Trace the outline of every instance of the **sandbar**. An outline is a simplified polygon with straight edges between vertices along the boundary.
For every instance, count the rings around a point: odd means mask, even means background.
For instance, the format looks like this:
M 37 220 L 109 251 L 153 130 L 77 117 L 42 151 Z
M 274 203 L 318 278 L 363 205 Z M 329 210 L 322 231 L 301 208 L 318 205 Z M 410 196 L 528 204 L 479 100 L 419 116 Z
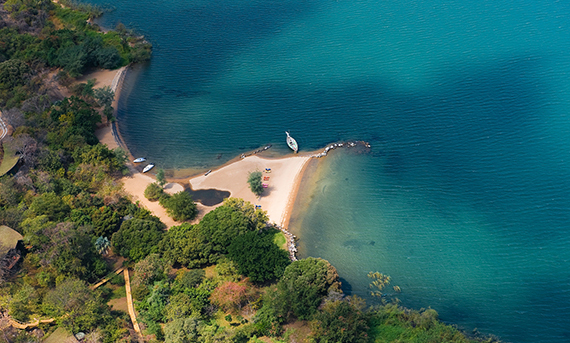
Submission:
M 231 197 L 241 198 L 255 205 L 261 205 L 261 209 L 267 212 L 270 222 L 283 226 L 286 222 L 290 214 L 296 192 L 300 182 L 303 169 L 311 157 L 309 155 L 284 157 L 274 159 L 264 158 L 254 155 L 229 164 L 211 172 L 208 176 L 203 175 L 191 178 L 189 182 L 193 190 L 214 188 L 220 190 L 230 191 Z M 263 177 L 269 179 L 262 182 L 268 185 L 260 197 L 256 196 L 249 188 L 247 181 L 249 172 L 261 171 Z M 265 168 L 270 168 L 272 172 L 266 173 Z

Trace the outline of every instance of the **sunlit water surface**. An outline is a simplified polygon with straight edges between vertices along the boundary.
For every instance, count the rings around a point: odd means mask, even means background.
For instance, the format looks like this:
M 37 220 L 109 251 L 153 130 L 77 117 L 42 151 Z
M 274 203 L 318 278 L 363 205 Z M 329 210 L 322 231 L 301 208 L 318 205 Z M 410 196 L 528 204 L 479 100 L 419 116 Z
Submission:
M 155 47 L 152 61 L 128 75 L 118 115 L 121 132 L 134 155 L 144 155 L 163 168 L 209 168 L 264 144 L 273 144 L 273 153 L 287 153 L 283 132 L 288 129 L 306 152 L 338 140 L 363 139 L 373 144 L 370 153 L 336 151 L 316 166 L 311 178 L 305 179 L 291 227 L 300 237 L 300 256 L 318 256 L 329 260 L 338 268 L 347 292 L 367 296 L 367 272 L 377 270 L 390 275 L 403 291 L 399 296 L 405 306 L 417 308 L 430 306 L 438 311 L 442 319 L 470 331 L 475 328 L 513 342 L 570 342 L 570 120 L 570 4 L 562 1 L 379 1 L 375 0 L 241 1 L 173 1 L 125 0 L 114 4 L 117 10 L 102 17 L 102 25 L 113 26 L 119 20 L 145 34 Z

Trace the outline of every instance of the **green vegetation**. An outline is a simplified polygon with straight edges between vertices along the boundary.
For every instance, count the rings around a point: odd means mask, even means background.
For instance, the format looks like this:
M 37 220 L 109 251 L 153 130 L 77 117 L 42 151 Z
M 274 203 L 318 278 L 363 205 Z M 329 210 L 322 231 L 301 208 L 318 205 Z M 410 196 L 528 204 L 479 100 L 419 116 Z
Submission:
M 273 243 L 279 247 L 285 250 L 287 250 L 287 239 L 284 234 L 284 233 L 280 231 L 276 231 L 273 239 Z
M 12 150 L 10 146 L 4 143 L 2 144 L 3 150 L 2 160 L 0 162 L 0 177 L 11 171 L 16 165 L 19 159 L 19 157 L 16 152 L 17 151 Z
M 111 243 L 115 252 L 120 255 L 128 258 L 134 261 L 138 261 L 142 259 L 146 256 L 152 253 L 158 252 L 158 245 L 164 234 L 165 225 L 158 220 L 149 220 L 135 218 L 122 222 L 119 230 L 112 235 Z
M 43 77 L 51 73 L 63 84 L 92 67 L 112 68 L 149 58 L 150 46 L 121 26 L 115 31 L 103 33 L 86 21 L 101 12 L 96 8 L 63 0 L 65 8 L 46 0 L 6 0 L 0 15 L 0 102 L 5 119 L 15 128 L 13 136 L 4 142 L 3 171 L 16 159 L 21 161 L 17 173 L 0 177 L 0 224 L 11 227 L 23 235 L 23 244 L 14 245 L 15 233 L 11 235 L 10 252 L 22 256 L 18 263 L 10 265 L 3 243 L 0 264 L 0 310 L 17 320 L 28 321 L 34 318 L 55 318 L 55 323 L 41 325 L 34 332 L 11 330 L 0 337 L 0 342 L 36 342 L 36 332 L 50 333 L 57 327 L 71 333 L 86 332 L 88 341 L 109 343 L 134 341 L 128 314 L 110 309 L 107 301 L 124 296 L 123 277 L 111 273 L 122 262 L 134 270 L 131 281 L 132 294 L 147 341 L 184 342 L 258 342 L 273 339 L 277 342 L 288 341 L 292 331 L 284 332 L 283 325 L 293 323 L 309 330 L 298 339 L 310 342 L 471 342 L 461 332 L 438 321 L 435 310 L 410 311 L 390 302 L 366 311 L 363 299 L 342 295 L 337 270 L 324 259 L 310 258 L 290 263 L 286 252 L 279 247 L 287 243 L 283 235 L 269 226 L 267 214 L 241 199 L 230 198 L 196 224 L 185 223 L 169 229 L 147 210 L 131 202 L 124 194 L 119 179 L 126 171 L 124 150 L 110 150 L 98 142 L 94 132 L 103 115 L 109 117 L 113 95 L 110 89 L 93 90 L 94 80 L 71 87 L 72 96 L 54 102 L 48 95 Z M 159 171 L 157 182 L 146 189 L 145 196 L 161 203 L 175 220 L 192 220 L 196 214 L 196 206 L 187 192 L 168 195 L 163 193 L 164 173 Z M 250 185 L 255 194 L 262 194 L 261 172 L 250 173 Z M 373 291 L 379 292 L 390 278 L 374 272 Z M 112 277 L 106 286 L 93 290 L 89 286 L 106 276 Z M 9 238 L 0 235 L 4 244 Z
M 255 282 L 262 282 L 279 278 L 282 276 L 285 269 L 290 262 L 288 253 L 273 243 L 273 238 L 276 230 L 271 231 L 255 232 L 249 232 L 236 237 L 228 248 L 228 256 L 237 264 L 239 273 L 248 277 Z
M 164 187 L 164 186 L 167 182 L 165 177 L 165 173 L 163 169 L 159 169 L 156 175 L 157 183 L 160 187 Z
M 3 23 L 9 24 L 0 29 L 0 41 L 4 42 L 0 47 L 0 106 L 13 107 L 41 91 L 41 69 L 46 67 L 63 69 L 62 78 L 79 76 L 89 69 L 97 67 L 110 69 L 150 59 L 151 46 L 142 37 L 138 37 L 123 27 L 119 30 L 106 33 L 101 32 L 96 25 L 91 25 L 86 21 L 102 13 L 93 7 L 73 6 L 66 8 L 48 1 L 7 0 L 2 7 L 10 16 Z M 88 12 L 75 10 L 72 7 L 88 10 Z
M 163 189 L 161 186 L 156 183 L 152 183 L 147 186 L 145 190 L 144 195 L 149 201 L 157 201 L 165 194 Z
M 197 209 L 196 205 L 193 201 L 191 196 L 188 192 L 182 191 L 171 196 L 164 194 L 160 199 L 160 205 L 165 208 L 170 217 L 177 221 L 184 221 L 191 220 L 195 218 L 197 213 Z
M 248 176 L 248 181 L 247 181 L 252 192 L 258 196 L 262 194 L 264 189 L 262 183 L 262 174 L 259 170 L 254 172 L 250 172 Z

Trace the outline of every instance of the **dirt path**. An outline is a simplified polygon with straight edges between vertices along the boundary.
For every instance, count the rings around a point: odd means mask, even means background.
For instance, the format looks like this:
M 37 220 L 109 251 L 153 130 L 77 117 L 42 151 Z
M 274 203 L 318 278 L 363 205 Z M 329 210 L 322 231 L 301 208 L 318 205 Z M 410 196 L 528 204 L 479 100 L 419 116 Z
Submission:
M 102 280 L 95 284 L 90 286 L 91 289 L 93 290 L 99 287 L 109 281 L 112 277 L 108 277 L 103 279 Z M 124 269 L 124 267 L 121 267 L 115 271 L 115 274 L 120 274 Z
M 137 321 L 136 316 L 134 309 L 132 296 L 131 291 L 129 273 L 128 269 L 124 270 L 125 285 L 127 301 L 129 315 L 130 315 L 134 330 L 135 330 L 139 337 L 138 338 L 141 343 L 142 341 L 142 334 L 140 328 L 140 327 Z

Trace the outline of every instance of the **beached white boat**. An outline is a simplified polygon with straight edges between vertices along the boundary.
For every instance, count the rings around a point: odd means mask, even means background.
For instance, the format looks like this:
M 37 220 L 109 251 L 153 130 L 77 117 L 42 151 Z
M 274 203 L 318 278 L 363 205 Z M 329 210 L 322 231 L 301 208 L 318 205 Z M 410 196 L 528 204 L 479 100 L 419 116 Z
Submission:
M 148 164 L 143 170 L 143 173 L 145 173 L 151 170 L 155 165 L 151 163 L 152 164 Z
M 287 136 L 286 140 L 287 144 L 293 151 L 298 152 L 298 145 L 296 141 L 293 137 L 290 136 L 288 132 L 286 132 Z
M 146 158 L 140 157 L 142 158 L 138 158 L 134 160 L 133 159 L 133 163 L 141 163 L 146 161 Z

